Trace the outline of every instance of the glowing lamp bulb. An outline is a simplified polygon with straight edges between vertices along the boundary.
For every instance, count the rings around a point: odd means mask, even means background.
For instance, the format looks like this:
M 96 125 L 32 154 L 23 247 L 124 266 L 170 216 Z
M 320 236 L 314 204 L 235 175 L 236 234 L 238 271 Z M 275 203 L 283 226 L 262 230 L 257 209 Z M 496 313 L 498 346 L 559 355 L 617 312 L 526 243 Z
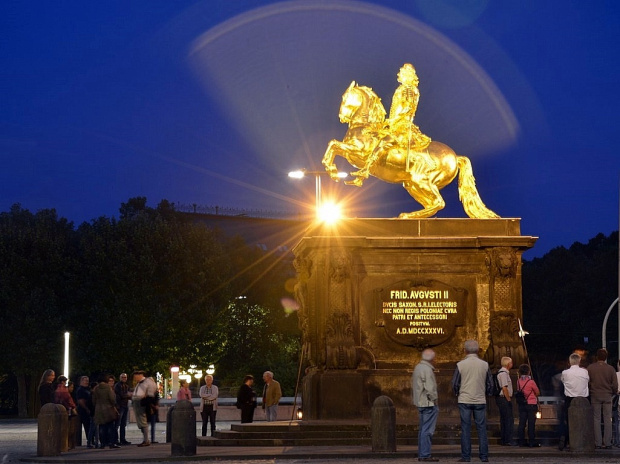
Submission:
M 342 217 L 340 206 L 333 203 L 324 203 L 320 208 L 317 215 L 320 220 L 329 224 L 331 224 L 337 221 Z

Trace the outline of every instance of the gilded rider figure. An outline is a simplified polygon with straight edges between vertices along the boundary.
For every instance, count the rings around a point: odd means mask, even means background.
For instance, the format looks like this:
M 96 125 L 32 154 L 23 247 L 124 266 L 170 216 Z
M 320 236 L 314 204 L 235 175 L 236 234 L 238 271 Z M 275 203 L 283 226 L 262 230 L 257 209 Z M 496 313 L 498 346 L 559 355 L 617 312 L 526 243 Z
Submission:
M 410 172 L 423 172 L 434 166 L 433 160 L 425 151 L 431 141 L 430 137 L 422 133 L 417 125 L 413 123 L 420 96 L 418 88 L 419 80 L 414 67 L 407 62 L 400 69 L 397 78 L 401 85 L 397 88 L 393 96 L 389 117 L 385 124 L 385 132 L 379 135 L 382 139 L 368 158 L 364 167 L 357 172 L 352 174 L 358 177 L 351 184 L 361 185 L 361 181 L 369 176 L 369 171 L 381 154 L 389 151 L 391 147 L 395 146 L 407 152 L 407 156 L 414 152 L 413 163 L 408 166 Z

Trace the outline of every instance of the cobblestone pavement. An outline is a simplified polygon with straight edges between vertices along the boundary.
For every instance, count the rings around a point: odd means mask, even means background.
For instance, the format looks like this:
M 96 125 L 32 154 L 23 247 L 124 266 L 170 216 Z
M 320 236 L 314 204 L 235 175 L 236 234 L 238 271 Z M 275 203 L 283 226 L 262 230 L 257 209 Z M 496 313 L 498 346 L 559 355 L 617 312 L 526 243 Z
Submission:
M 86 450 L 64 453 L 62 457 L 45 460 L 36 457 L 37 445 L 37 427 L 36 420 L 0 420 L 0 464 L 44 462 L 57 463 L 78 463 L 82 462 L 99 463 L 109 463 L 137 462 L 141 460 L 143 450 L 148 450 L 149 456 L 144 456 L 149 463 L 170 462 L 190 462 L 196 464 L 205 464 L 217 461 L 229 464 L 342 464 L 350 463 L 363 464 L 381 462 L 388 464 L 411 464 L 417 461 L 414 447 L 408 447 L 404 451 L 409 453 L 405 456 L 393 455 L 377 456 L 360 447 L 349 447 L 330 449 L 327 456 L 323 456 L 319 453 L 310 458 L 286 457 L 286 453 L 295 450 L 291 447 L 283 451 L 281 457 L 260 458 L 258 454 L 265 449 L 247 447 L 237 451 L 235 456 L 225 456 L 223 446 L 222 453 L 205 456 L 194 456 L 190 458 L 170 458 L 169 445 L 165 445 L 165 424 L 158 424 L 157 429 L 158 441 L 163 442 L 147 449 L 130 446 L 120 450 Z M 532 454 L 527 450 L 516 448 L 509 450 L 513 455 L 506 455 L 506 448 L 491 446 L 489 462 L 512 464 L 517 463 L 565 464 L 580 463 L 617 463 L 620 459 L 620 450 L 598 452 L 594 455 L 576 456 L 565 452 L 559 455 L 556 449 L 543 447 L 539 453 Z M 458 458 L 458 446 L 440 447 L 438 457 L 441 462 L 456 462 Z M 128 426 L 127 439 L 135 444 L 141 442 L 141 436 L 135 425 Z M 218 429 L 230 429 L 230 423 L 220 423 Z M 343 458 L 333 457 L 341 451 Z M 475 456 L 471 462 L 481 462 Z M 504 455 L 493 456 L 494 451 Z M 545 452 L 556 455 L 545 456 Z M 200 422 L 196 428 L 199 433 Z

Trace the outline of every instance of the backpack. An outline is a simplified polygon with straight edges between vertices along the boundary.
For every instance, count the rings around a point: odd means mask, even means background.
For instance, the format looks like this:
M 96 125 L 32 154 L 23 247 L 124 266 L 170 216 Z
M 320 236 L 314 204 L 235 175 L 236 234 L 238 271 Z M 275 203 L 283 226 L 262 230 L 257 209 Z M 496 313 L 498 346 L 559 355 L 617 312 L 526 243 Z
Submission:
M 493 382 L 492 396 L 498 397 L 502 391 L 502 388 L 499 383 L 498 376 L 499 371 L 497 371 L 492 375 L 493 381 Z
M 523 385 L 523 387 L 521 388 L 518 388 L 514 396 L 518 405 L 523 405 L 523 406 L 527 405 L 527 399 L 524 394 L 522 388 L 531 380 L 528 379 Z

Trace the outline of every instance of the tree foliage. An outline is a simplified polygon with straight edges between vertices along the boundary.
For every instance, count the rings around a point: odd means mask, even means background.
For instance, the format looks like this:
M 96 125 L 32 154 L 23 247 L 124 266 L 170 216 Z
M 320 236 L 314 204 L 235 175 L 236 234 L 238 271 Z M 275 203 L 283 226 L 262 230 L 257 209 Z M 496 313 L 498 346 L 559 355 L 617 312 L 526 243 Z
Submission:
M 532 358 L 546 363 L 559 359 L 565 360 L 577 344 L 585 344 L 592 353 L 602 346 L 601 331 L 605 313 L 618 294 L 618 231 L 607 237 L 601 233 L 585 244 L 576 242 L 568 249 L 561 247 L 555 248 L 541 258 L 537 258 L 531 261 L 524 261 L 522 273 L 523 279 L 523 307 L 525 328 L 531 333 L 527 337 L 528 348 Z M 613 341 L 613 347 L 608 343 L 611 354 L 617 353 L 617 329 L 609 331 L 608 340 Z M 608 323 L 608 327 L 617 327 L 617 311 Z
M 6 334 L 0 338 L 0 366 L 17 373 L 38 373 L 41 367 L 32 363 L 35 358 L 41 365 L 50 364 L 58 359 L 59 351 L 55 348 L 62 342 L 66 324 L 65 314 L 72 309 L 72 295 L 77 273 L 77 251 L 72 223 L 58 217 L 55 210 L 43 210 L 33 214 L 16 203 L 8 213 L 0 213 L 0 316 Z
M 276 257 L 248 246 L 238 238 L 227 237 L 174 211 L 173 205 L 164 200 L 155 208 L 148 208 L 144 197 L 136 197 L 121 205 L 119 219 L 100 217 L 78 227 L 57 216 L 55 210 L 44 210 L 33 214 L 15 204 L 8 213 L 0 213 L 0 316 L 10 329 L 8 336 L 0 338 L 0 368 L 6 372 L 20 372 L 36 376 L 49 367 L 57 369 L 62 358 L 62 333 L 67 330 L 72 334 L 72 373 L 119 372 L 137 367 L 163 371 L 174 365 L 186 366 L 216 364 L 219 373 L 237 386 L 243 373 L 251 372 L 256 375 L 278 363 L 286 371 L 294 371 L 297 360 L 298 333 L 295 316 L 284 318 L 280 303 L 285 281 L 290 272 Z

